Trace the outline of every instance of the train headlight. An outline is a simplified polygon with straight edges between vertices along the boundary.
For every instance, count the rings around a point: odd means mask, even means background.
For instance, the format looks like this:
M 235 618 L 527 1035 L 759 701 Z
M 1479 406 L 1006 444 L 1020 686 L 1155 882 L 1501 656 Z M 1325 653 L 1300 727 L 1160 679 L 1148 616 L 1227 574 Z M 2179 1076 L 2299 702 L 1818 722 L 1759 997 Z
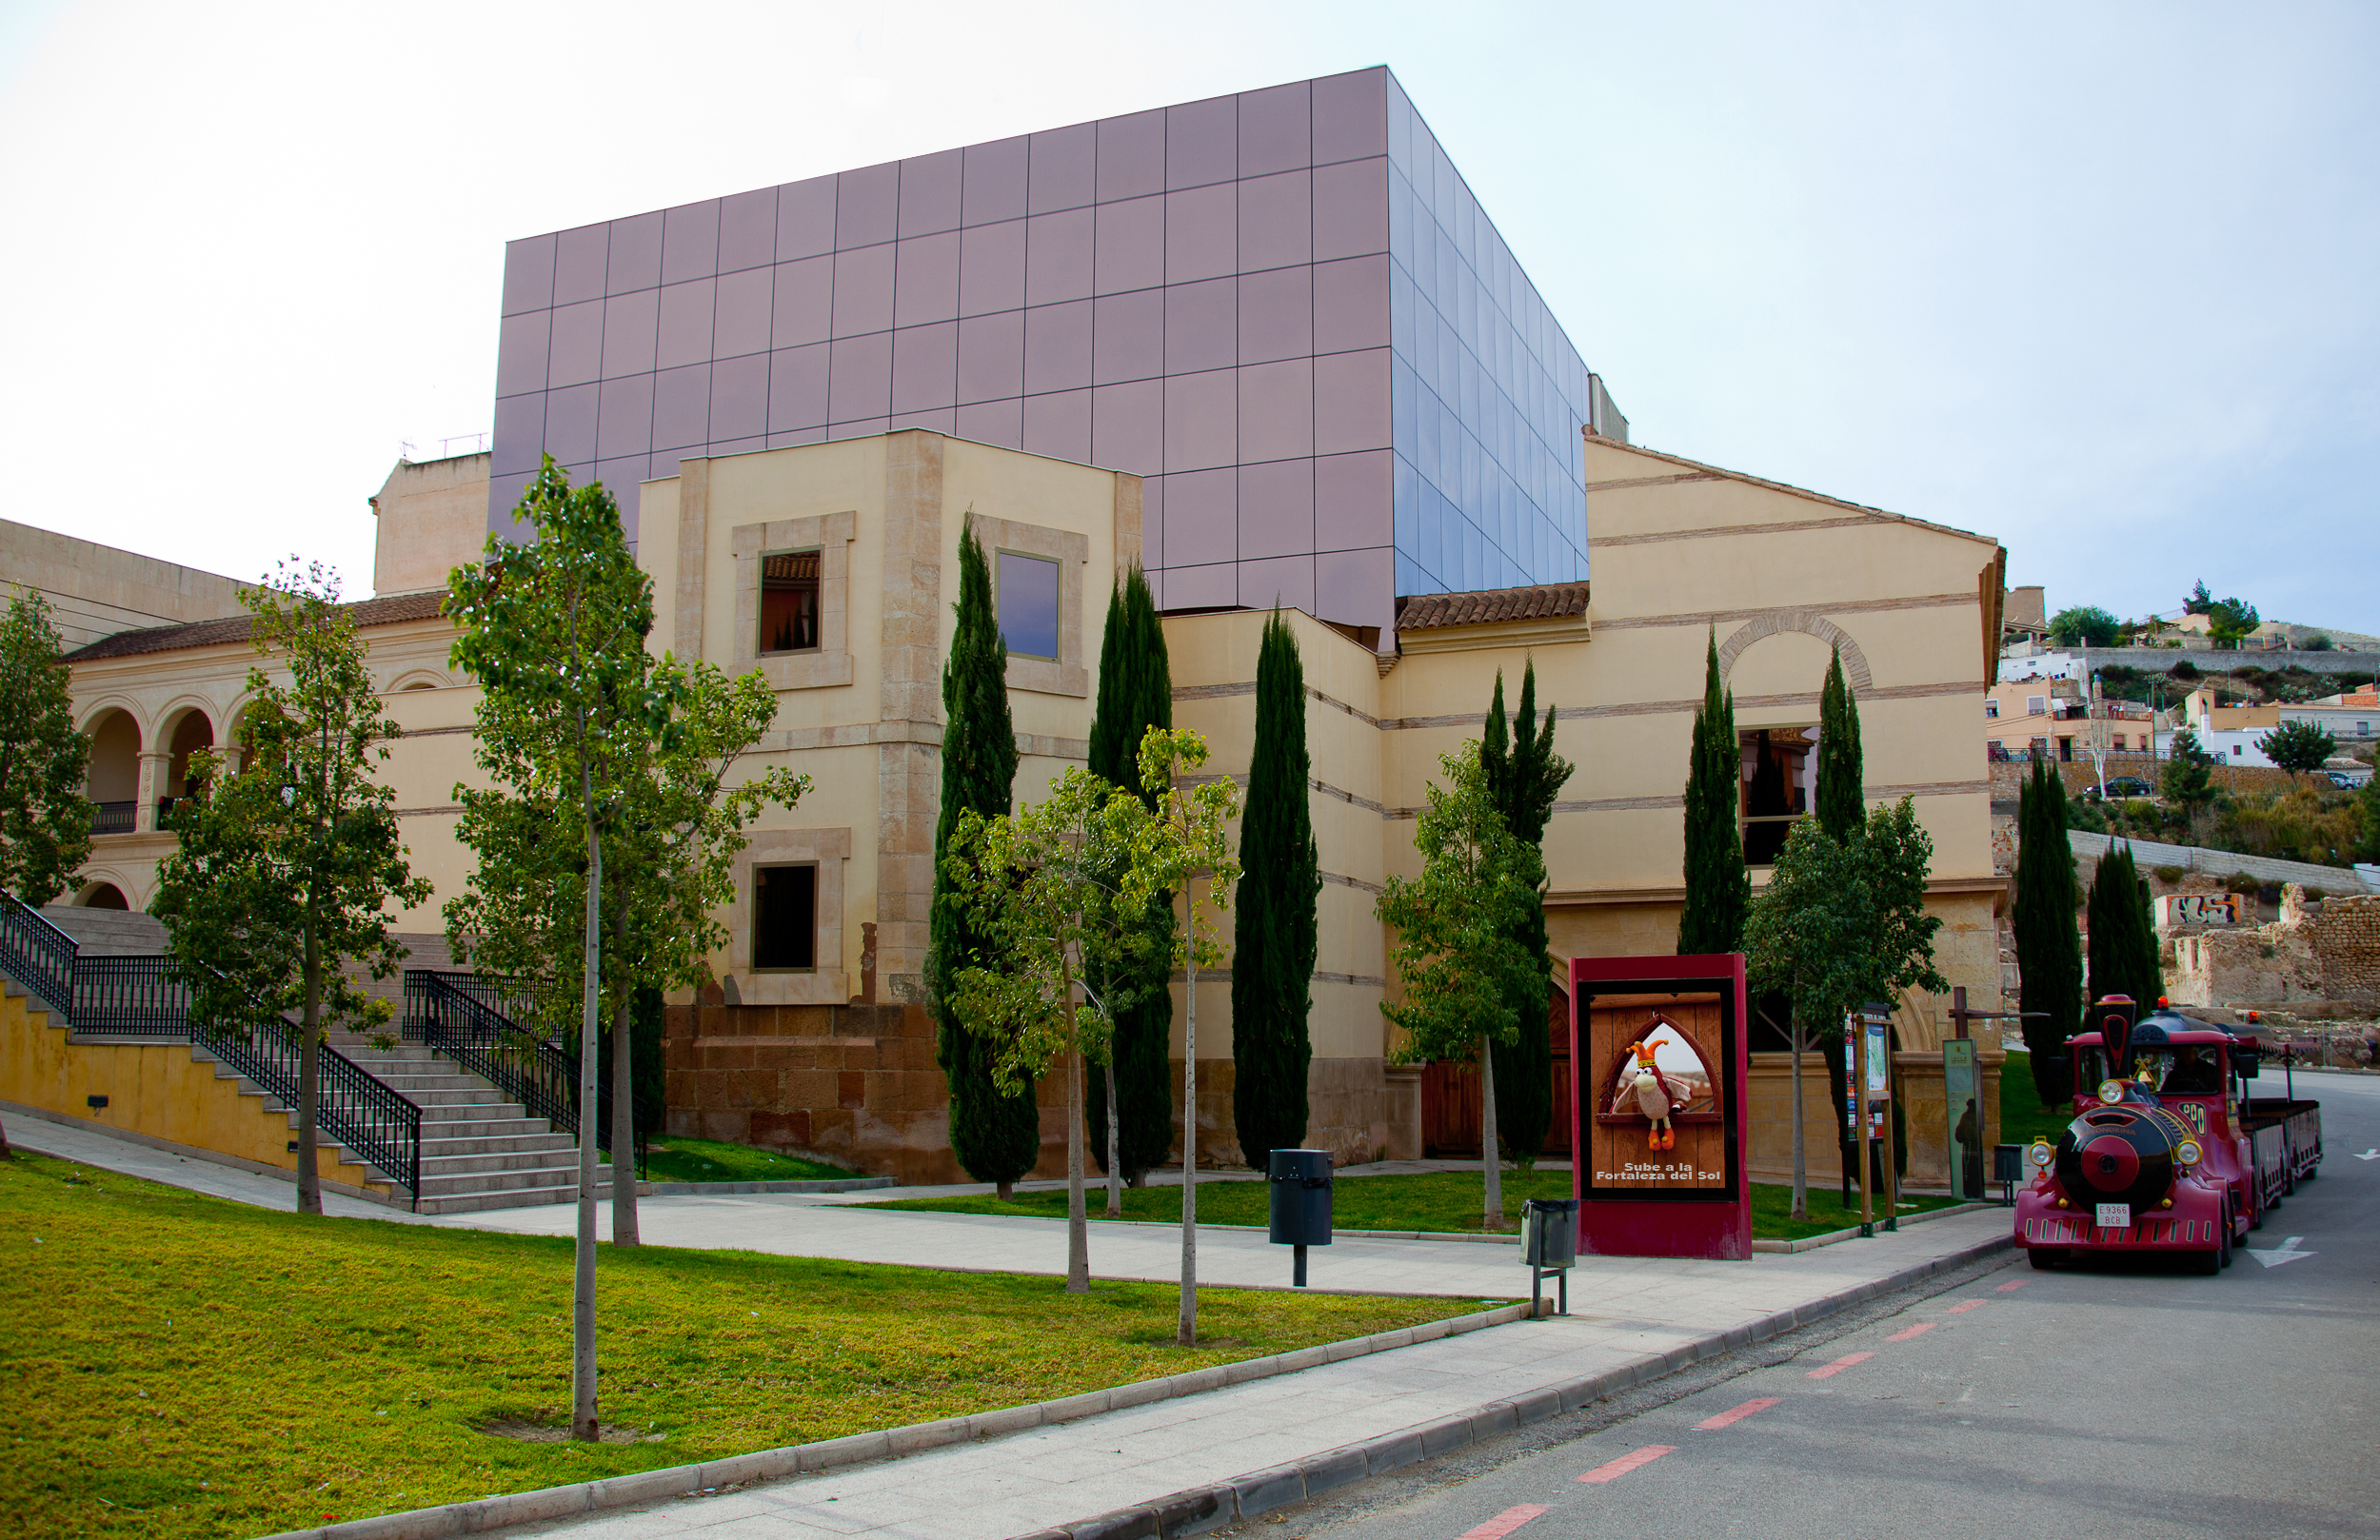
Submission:
M 2097 1090 L 2098 1098 L 2105 1104 L 2113 1105 L 2120 1103 L 2124 1098 L 2124 1082 L 2119 1079 L 2111 1078 L 2101 1082 Z
M 2029 1158 L 2036 1168 L 2046 1169 L 2052 1164 L 2054 1153 L 2052 1145 L 2045 1140 L 2036 1140 L 2030 1146 Z
M 2185 1168 L 2194 1168 L 2203 1157 L 2202 1148 L 2195 1140 L 2186 1139 L 2178 1144 L 2175 1151 L 2175 1157 Z

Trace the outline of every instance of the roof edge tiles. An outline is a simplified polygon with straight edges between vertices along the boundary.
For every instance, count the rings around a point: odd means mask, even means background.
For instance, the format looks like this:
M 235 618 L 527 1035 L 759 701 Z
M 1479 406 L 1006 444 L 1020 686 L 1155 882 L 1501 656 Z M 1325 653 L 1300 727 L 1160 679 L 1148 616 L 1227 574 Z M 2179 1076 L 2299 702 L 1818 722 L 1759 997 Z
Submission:
M 253 617 L 244 615 L 214 620 L 117 632 L 64 655 L 66 662 L 89 662 L 115 658 L 248 642 L 252 634 Z M 360 629 L 439 618 L 447 595 L 443 589 L 374 598 L 341 605 Z
M 1405 597 L 1398 598 L 1396 628 L 1399 633 L 1448 627 L 1575 618 L 1585 615 L 1589 599 L 1589 582 L 1578 582 Z

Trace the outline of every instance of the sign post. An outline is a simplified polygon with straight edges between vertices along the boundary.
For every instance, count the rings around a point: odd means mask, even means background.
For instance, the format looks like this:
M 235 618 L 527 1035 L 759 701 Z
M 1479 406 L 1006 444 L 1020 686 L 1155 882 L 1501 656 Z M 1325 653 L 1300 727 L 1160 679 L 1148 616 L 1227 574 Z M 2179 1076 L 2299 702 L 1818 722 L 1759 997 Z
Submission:
M 1876 1155 L 1884 1156 L 1886 1216 L 1883 1227 L 1889 1232 L 1897 1230 L 1897 1182 L 1893 1177 L 1894 1154 L 1890 1136 L 1891 1056 L 1889 1046 L 1889 1007 L 1872 1002 L 1846 1018 L 1846 1031 L 1853 1040 L 1852 1112 L 1856 1124 L 1861 1194 L 1860 1235 L 1870 1237 L 1875 1234 Z
M 1983 1195 L 1985 1121 L 1981 1108 L 1975 1040 L 1962 1037 L 1943 1043 L 1945 1101 L 1950 1122 L 1950 1166 L 1952 1196 L 1957 1202 L 1976 1201 Z

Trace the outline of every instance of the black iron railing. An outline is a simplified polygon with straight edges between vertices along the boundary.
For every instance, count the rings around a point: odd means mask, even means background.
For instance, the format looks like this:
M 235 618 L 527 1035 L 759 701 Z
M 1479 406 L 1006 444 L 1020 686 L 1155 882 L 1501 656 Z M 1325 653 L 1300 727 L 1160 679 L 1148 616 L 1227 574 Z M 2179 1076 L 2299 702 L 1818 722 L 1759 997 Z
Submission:
M 92 803 L 91 831 L 94 835 L 127 833 L 134 832 L 136 823 L 137 800 L 103 801 Z
M 565 1048 L 517 1024 L 504 1006 L 522 1011 L 523 996 L 500 979 L 457 972 L 407 970 L 404 976 L 405 1009 L 402 1031 L 407 1040 L 422 1042 L 505 1091 L 529 1114 L 574 1136 L 580 1132 L 579 1063 Z M 596 1134 L 598 1148 L 609 1152 L 612 1098 L 607 1085 L 599 1085 Z
M 81 958 L 71 938 L 13 898 L 0 893 L 0 966 L 58 1011 L 76 1033 L 189 1041 L 216 1056 L 291 1109 L 299 1106 L 304 1029 L 260 1009 L 247 1022 L 200 1024 L 191 1020 L 188 988 L 170 958 L 151 956 Z M 421 1108 L 326 1044 L 318 1047 L 316 1127 L 419 1198 Z
M 0 966 L 34 996 L 71 1020 L 77 955 L 76 942 L 33 909 L 2 893 L 6 904 L 0 904 Z

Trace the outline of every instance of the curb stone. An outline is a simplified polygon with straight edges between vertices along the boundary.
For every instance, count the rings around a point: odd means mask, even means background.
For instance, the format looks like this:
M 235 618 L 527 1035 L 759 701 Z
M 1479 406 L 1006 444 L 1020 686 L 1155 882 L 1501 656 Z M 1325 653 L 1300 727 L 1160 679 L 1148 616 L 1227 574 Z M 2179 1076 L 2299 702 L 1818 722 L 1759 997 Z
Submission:
M 391 1513 L 265 1536 L 261 1540 L 431 1540 L 708 1493 L 743 1484 L 774 1481 L 999 1435 L 1197 1393 L 1524 1319 L 1532 1308 L 1525 1302 L 1366 1336 L 1018 1407 L 590 1481 Z M 1091 1529 L 1109 1520 L 1085 1521 L 1070 1531 L 1085 1540 L 1199 1533 L 1229 1520 L 1239 1503 L 1232 1485 L 1167 1497 L 1131 1511 L 1122 1528 Z M 1303 1467 L 1260 1473 L 1304 1488 Z M 1155 1529 L 1160 1509 L 1176 1528 Z
M 1796 1254 L 1859 1237 L 1858 1226 L 1854 1225 L 1844 1229 L 1793 1240 L 1756 1239 L 1751 1243 L 1755 1254 Z M 1947 1216 L 2006 1206 L 1992 1200 L 1974 1200 L 1917 1214 L 1899 1215 L 1899 1224 L 1907 1226 Z
M 695 1182 L 658 1182 L 645 1184 L 645 1191 L 655 1195 L 723 1195 L 766 1194 L 822 1194 L 888 1189 L 897 1185 L 896 1178 L 888 1175 L 842 1178 Z
M 1622 1391 L 1710 1358 L 1795 1330 L 1856 1305 L 2013 1247 L 2013 1235 L 2003 1235 L 1725 1332 L 1708 1334 L 1662 1354 L 1647 1354 L 1604 1372 L 1475 1408 L 1472 1412 L 1319 1453 L 1295 1464 L 1251 1473 L 1221 1484 L 1194 1489 L 1061 1527 L 1034 1531 L 1014 1540 L 1148 1540 L 1199 1535 L 1322 1493 L 1365 1476 L 1379 1475 L 1583 1407 Z

